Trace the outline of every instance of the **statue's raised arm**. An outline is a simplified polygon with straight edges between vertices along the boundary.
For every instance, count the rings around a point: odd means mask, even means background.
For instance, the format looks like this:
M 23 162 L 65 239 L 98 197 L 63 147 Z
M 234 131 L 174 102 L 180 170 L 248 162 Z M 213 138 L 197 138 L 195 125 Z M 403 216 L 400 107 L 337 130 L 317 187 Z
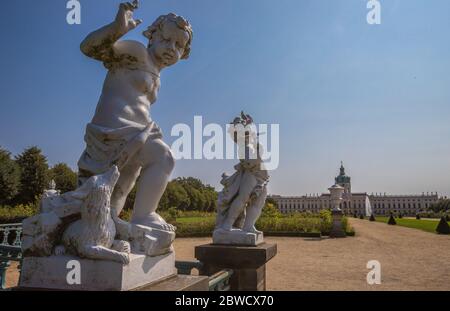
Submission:
M 138 8 L 139 4 L 138 0 L 134 0 L 132 3 L 128 2 L 120 4 L 116 19 L 111 23 L 91 33 L 85 38 L 80 47 L 82 52 L 87 56 L 103 62 L 108 62 L 112 60 L 114 56 L 114 43 L 118 41 L 123 36 L 130 31 L 136 28 L 140 24 L 142 23 L 142 20 L 134 20 L 133 15 L 134 11 Z

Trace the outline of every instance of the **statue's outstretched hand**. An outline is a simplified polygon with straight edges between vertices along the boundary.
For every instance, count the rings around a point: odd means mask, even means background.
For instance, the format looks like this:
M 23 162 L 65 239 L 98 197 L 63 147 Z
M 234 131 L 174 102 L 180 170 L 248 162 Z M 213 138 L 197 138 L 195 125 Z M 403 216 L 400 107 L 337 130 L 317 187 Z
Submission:
M 133 14 L 135 10 L 139 7 L 139 3 L 138 0 L 134 0 L 132 3 L 130 2 L 121 3 L 115 20 L 121 32 L 125 34 L 134 29 L 140 24 L 142 23 L 142 20 L 138 19 L 136 21 L 133 17 Z

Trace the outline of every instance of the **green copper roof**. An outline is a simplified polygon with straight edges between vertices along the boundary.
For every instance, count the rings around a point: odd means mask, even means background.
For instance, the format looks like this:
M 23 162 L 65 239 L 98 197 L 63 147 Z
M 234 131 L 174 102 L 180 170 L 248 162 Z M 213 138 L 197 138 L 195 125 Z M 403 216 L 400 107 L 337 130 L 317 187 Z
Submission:
M 343 165 L 343 162 L 341 161 L 340 173 L 339 176 L 336 177 L 335 180 L 337 184 L 348 183 L 350 183 L 351 178 L 345 174 L 345 169 Z

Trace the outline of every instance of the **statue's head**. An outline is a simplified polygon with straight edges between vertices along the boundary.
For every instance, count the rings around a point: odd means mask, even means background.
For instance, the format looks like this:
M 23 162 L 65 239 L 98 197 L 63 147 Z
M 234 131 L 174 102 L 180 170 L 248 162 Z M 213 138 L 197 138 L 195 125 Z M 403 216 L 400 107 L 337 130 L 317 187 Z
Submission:
M 242 111 L 240 115 L 234 119 L 231 123 L 229 128 L 229 132 L 233 139 L 235 143 L 241 142 L 247 145 L 256 141 L 258 135 L 257 130 L 252 117 L 248 114 L 246 114 Z
M 164 67 L 167 67 L 175 64 L 181 59 L 186 59 L 190 56 L 190 51 L 193 34 L 192 28 L 188 21 L 182 17 L 172 13 L 160 16 L 143 34 L 149 41 L 148 47 L 150 52 Z

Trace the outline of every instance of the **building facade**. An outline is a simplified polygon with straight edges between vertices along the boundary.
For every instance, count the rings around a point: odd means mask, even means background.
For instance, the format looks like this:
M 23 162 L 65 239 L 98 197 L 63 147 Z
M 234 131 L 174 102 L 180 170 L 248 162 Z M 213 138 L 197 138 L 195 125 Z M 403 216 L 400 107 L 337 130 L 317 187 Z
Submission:
M 340 173 L 335 179 L 335 183 L 343 187 L 344 191 L 340 207 L 345 214 L 350 215 L 354 214 L 368 216 L 373 213 L 375 215 L 389 215 L 391 212 L 395 214 L 401 214 L 405 216 L 414 216 L 418 213 L 427 209 L 434 203 L 438 201 L 439 197 L 437 193 L 423 193 L 419 195 L 389 195 L 383 194 L 353 193 L 351 189 L 351 177 L 346 175 L 344 166 L 341 162 Z M 284 196 L 274 195 L 270 196 L 276 203 L 281 213 L 285 214 L 308 211 L 313 212 L 318 212 L 321 210 L 331 208 L 329 192 L 320 194 L 299 196 Z

